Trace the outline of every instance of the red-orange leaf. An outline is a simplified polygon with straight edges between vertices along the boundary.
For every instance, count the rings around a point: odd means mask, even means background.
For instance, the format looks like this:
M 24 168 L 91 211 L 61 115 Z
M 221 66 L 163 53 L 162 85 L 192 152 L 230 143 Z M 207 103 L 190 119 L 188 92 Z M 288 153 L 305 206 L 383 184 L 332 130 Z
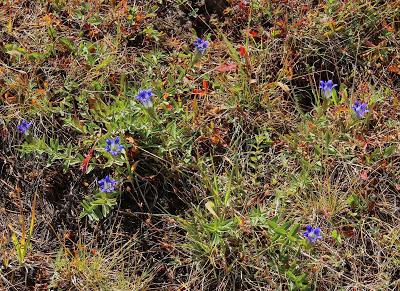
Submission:
M 247 53 L 246 49 L 244 48 L 246 47 L 240 46 L 238 50 L 239 50 L 239 53 L 241 57 L 245 57 Z
M 205 96 L 206 94 L 207 93 L 203 90 L 197 89 L 193 89 L 193 94 L 195 94 L 201 96 Z
M 253 37 L 257 37 L 258 36 L 258 32 L 255 30 L 251 30 L 249 31 L 249 35 L 251 35 Z
M 388 71 L 392 73 L 395 73 L 400 74 L 400 64 L 398 65 L 392 65 L 388 67 Z
M 86 173 L 88 168 L 89 163 L 93 155 L 94 149 L 92 148 L 86 156 L 84 160 L 82 161 L 81 165 L 81 169 L 83 173 Z
M 166 109 L 168 110 L 172 110 L 173 108 L 173 106 L 169 103 L 166 104 Z
M 233 63 L 230 63 L 226 64 L 222 64 L 216 67 L 216 70 L 219 72 L 226 72 L 235 71 L 237 67 L 237 64 Z
M 209 87 L 208 81 L 207 80 L 203 80 L 202 83 L 203 90 L 207 92 Z

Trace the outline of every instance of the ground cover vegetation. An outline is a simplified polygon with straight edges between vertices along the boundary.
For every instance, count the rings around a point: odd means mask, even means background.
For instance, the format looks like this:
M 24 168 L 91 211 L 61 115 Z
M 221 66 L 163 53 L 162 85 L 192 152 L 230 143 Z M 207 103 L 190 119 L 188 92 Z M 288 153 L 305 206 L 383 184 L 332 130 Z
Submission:
M 400 1 L 340 0 L 190 0 L 88 0 L 1 0 L 0 9 L 0 290 L 399 290 L 400 283 Z

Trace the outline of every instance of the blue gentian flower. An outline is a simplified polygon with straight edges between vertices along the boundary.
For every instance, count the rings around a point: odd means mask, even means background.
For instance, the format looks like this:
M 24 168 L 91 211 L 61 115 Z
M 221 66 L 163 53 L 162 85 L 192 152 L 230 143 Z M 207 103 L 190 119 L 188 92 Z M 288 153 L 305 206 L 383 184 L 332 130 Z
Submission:
M 147 89 L 143 90 L 139 90 L 139 91 L 136 97 L 136 100 L 140 102 L 144 107 L 149 108 L 153 106 L 152 100 L 151 99 L 154 95 L 152 91 L 152 89 Z
M 208 47 L 209 46 L 209 42 L 200 38 L 197 38 L 195 42 L 194 41 L 194 45 L 196 49 L 200 54 L 204 54 L 204 53 Z
M 124 146 L 120 144 L 120 139 L 121 138 L 117 137 L 114 139 L 108 139 L 106 140 L 107 146 L 106 144 L 105 150 L 110 153 L 110 154 L 114 156 L 118 155 L 124 148 Z
M 319 228 L 315 228 L 315 230 L 312 226 L 308 225 L 306 228 L 306 232 L 304 232 L 304 236 L 312 243 L 315 243 L 318 239 L 322 239 L 321 233 L 321 229 Z
M 325 81 L 321 80 L 320 83 L 320 88 L 324 97 L 327 98 L 333 97 L 332 96 L 332 90 L 339 85 L 335 84 L 334 84 L 332 80 Z
M 114 191 L 116 186 L 117 182 L 118 181 L 114 180 L 107 175 L 104 179 L 101 179 L 98 183 L 102 192 L 106 192 L 109 193 Z
M 17 127 L 19 131 L 23 134 L 27 134 L 28 129 L 30 128 L 33 122 L 29 122 L 29 123 L 24 119 Z
M 358 118 L 363 118 L 366 113 L 370 111 L 368 110 L 367 109 L 367 103 L 362 103 L 361 101 L 357 100 L 352 107 L 352 108 L 356 114 Z

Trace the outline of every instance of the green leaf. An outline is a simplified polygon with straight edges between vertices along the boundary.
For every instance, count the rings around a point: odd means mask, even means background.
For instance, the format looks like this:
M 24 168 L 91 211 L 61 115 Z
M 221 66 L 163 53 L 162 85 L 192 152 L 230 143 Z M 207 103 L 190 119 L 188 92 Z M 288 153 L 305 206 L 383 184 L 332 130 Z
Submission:
M 228 48 L 229 55 L 234 59 L 236 63 L 240 64 L 241 62 L 240 56 L 236 49 L 234 48 L 232 44 L 225 35 L 226 34 L 221 33 L 222 37 L 224 42 Z
M 100 64 L 95 67 L 96 70 L 100 70 L 108 66 L 109 66 L 114 59 L 114 57 L 112 56 L 110 56 L 108 57 L 101 62 Z
M 57 34 L 56 30 L 53 28 L 55 27 L 49 26 L 48 31 L 49 36 L 53 38 L 54 39 L 56 38 Z
M 266 222 L 268 226 L 272 228 L 273 230 L 277 228 L 278 227 L 278 223 L 277 225 L 276 221 L 272 220 L 267 220 Z
M 70 51 L 75 52 L 76 50 L 76 48 L 73 42 L 69 39 L 65 37 L 61 37 L 63 38 L 59 38 L 61 39 L 59 40 L 61 44 L 68 48 Z
M 338 244 L 341 244 L 342 242 L 341 236 L 340 235 L 336 229 L 332 231 L 331 236 L 335 239 Z
M 4 46 L 6 53 L 12 56 L 14 56 L 18 57 L 26 54 L 26 50 L 24 48 L 20 47 L 16 44 L 5 44 Z
M 117 204 L 116 198 L 115 198 L 113 193 L 106 193 L 102 192 L 97 194 L 94 198 L 85 198 L 81 203 L 83 210 L 80 215 L 80 219 L 81 218 L 88 216 L 90 220 L 94 220 L 97 221 L 104 218 L 108 216 L 111 211 Z
M 286 231 L 285 228 L 281 227 L 278 227 L 273 230 L 278 234 L 282 235 L 286 235 Z
M 339 104 L 337 91 L 334 89 L 332 91 L 332 99 L 335 106 L 337 106 Z
M 383 156 L 385 157 L 383 158 L 387 158 L 391 156 L 392 156 L 395 151 L 397 147 L 398 146 L 393 145 L 391 146 L 390 146 L 386 148 L 385 148 Z
M 100 25 L 102 22 L 102 20 L 100 16 L 96 14 L 94 15 L 87 20 L 88 23 L 94 25 Z
M 47 58 L 47 54 L 46 54 L 35 52 L 31 53 L 30 53 L 26 55 L 27 58 L 31 60 L 45 59 Z
M 360 200 L 359 196 L 358 196 L 355 194 L 351 194 L 347 199 L 346 201 L 348 205 L 353 206 L 351 207 L 355 206 L 359 206 L 360 204 Z
M 298 230 L 300 227 L 300 225 L 298 224 L 294 224 L 296 225 L 293 225 L 288 233 L 289 236 L 295 236 L 297 234 Z

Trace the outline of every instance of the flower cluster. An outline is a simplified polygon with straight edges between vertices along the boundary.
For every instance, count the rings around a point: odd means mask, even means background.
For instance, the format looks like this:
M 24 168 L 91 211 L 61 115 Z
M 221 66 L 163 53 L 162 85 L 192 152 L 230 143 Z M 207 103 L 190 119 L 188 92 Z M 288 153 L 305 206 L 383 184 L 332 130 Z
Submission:
M 306 232 L 304 232 L 304 236 L 312 243 L 315 243 L 318 239 L 322 239 L 321 233 L 321 229 L 319 228 L 313 228 L 312 226 L 308 225 L 306 228 Z
M 204 54 L 209 45 L 209 42 L 200 38 L 197 38 L 195 42 L 194 41 L 194 45 L 196 49 L 200 54 Z
M 114 156 L 118 155 L 124 148 L 124 146 L 120 144 L 120 139 L 121 138 L 117 137 L 114 139 L 108 139 L 106 140 L 107 146 L 106 144 L 105 150 L 110 153 L 110 154 Z
M 112 179 L 108 174 L 104 179 L 101 179 L 98 183 L 100 187 L 100 190 L 103 192 L 109 193 L 114 191 L 117 183 L 117 181 Z
M 360 102 L 362 101 L 357 100 L 352 107 L 352 108 L 357 116 L 359 118 L 363 118 L 366 113 L 370 111 L 366 109 L 368 105 L 365 103 Z
M 19 131 L 23 134 L 27 134 L 27 132 L 31 126 L 32 124 L 32 122 L 29 122 L 29 123 L 24 119 L 17 127 Z
M 136 100 L 141 103 L 144 107 L 149 108 L 153 106 L 152 100 L 151 100 L 154 95 L 152 91 L 152 89 L 147 89 L 143 90 L 139 90 L 139 91 L 136 97 Z
M 325 81 L 321 80 L 320 83 L 320 88 L 322 92 L 322 94 L 325 98 L 329 98 L 332 97 L 333 91 L 334 88 L 338 86 L 337 84 L 334 84 L 332 80 Z

